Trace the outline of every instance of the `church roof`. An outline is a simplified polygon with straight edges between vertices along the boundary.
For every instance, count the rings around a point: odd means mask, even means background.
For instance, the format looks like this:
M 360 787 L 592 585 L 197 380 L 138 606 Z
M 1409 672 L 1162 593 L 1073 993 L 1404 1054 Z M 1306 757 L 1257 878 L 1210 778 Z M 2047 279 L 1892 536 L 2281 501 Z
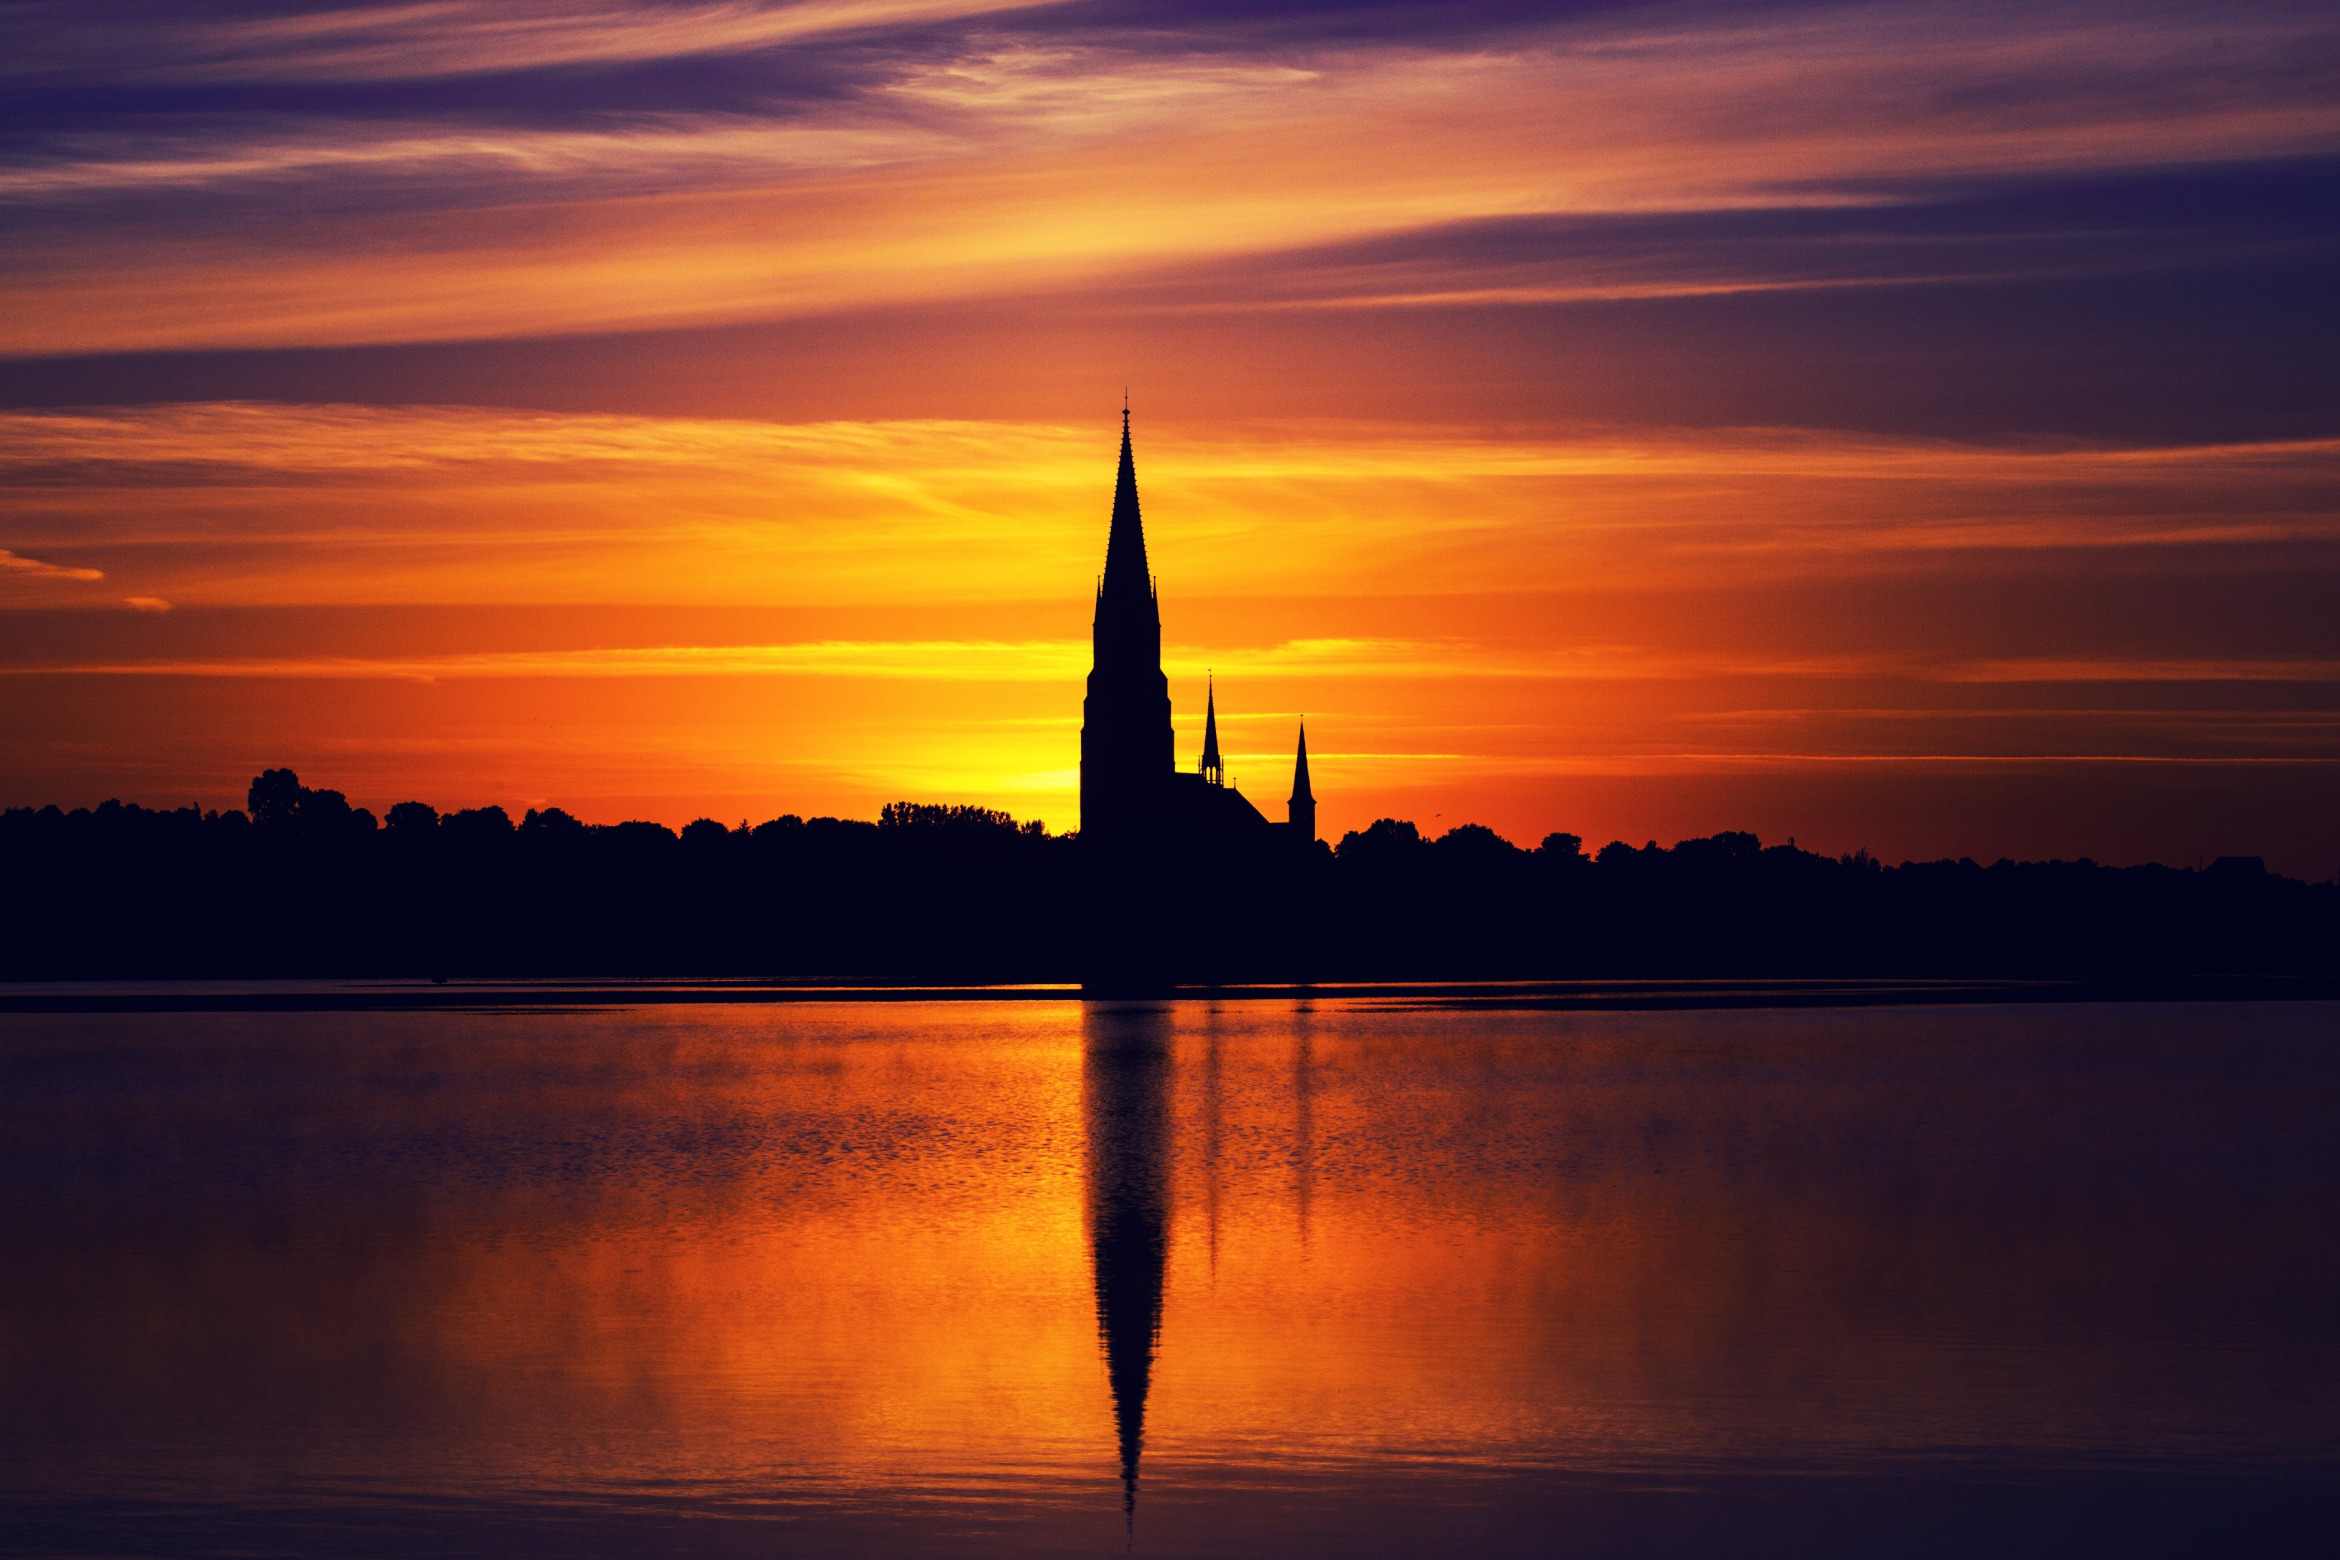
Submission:
M 1292 801 L 1313 801 L 1305 742 L 1305 726 L 1303 721 L 1300 728 L 1293 794 Z

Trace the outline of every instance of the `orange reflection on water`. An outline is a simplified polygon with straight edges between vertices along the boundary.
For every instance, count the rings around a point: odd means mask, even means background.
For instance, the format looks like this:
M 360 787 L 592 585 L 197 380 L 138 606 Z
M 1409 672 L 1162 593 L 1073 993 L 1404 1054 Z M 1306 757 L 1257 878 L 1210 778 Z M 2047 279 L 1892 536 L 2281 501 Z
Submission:
M 1385 1011 L 1357 1003 L 1110 1006 L 1033 1001 L 602 1012 L 26 1020 L 8 1054 L 86 1081 L 10 1118 L 17 1276 L 0 1293 L 0 1347 L 24 1498 L 142 1498 L 263 1510 L 333 1501 L 690 1502 L 693 1510 L 916 1521 L 938 1501 L 1102 1543 L 1131 1521 L 1176 1534 L 1213 1511 L 1228 1479 L 1373 1481 L 1446 1469 L 1704 1482 L 1737 1470 L 1858 1475 L 1894 1468 L 2288 1465 L 2340 1446 L 2336 1362 L 2318 1340 L 2340 1273 L 2295 1237 L 2340 1204 L 2319 1135 L 2335 1092 L 2312 1010 L 1589 1015 Z

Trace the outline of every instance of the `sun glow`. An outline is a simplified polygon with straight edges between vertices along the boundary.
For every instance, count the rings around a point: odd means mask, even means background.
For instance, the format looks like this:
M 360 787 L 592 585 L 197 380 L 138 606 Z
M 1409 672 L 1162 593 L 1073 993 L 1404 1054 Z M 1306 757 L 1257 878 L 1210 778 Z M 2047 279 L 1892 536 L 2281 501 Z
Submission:
M 300 760 L 379 808 L 409 793 L 659 817 L 871 810 L 904 794 L 984 801 L 1067 828 L 1109 457 L 1099 430 L 1049 423 L 765 421 L 408 408 L 218 404 L 3 416 L 4 515 L 24 544 L 0 582 L 21 604 L 113 608 L 0 655 L 0 690 L 35 743 L 99 708 L 129 713 L 185 687 L 231 717 L 203 740 L 225 801 L 246 776 L 237 731 L 302 730 Z M 2239 732 L 2295 764 L 2340 752 L 2340 723 L 2194 707 L 2172 689 L 2244 683 L 2317 691 L 2340 680 L 2340 656 L 2201 650 L 2135 630 L 2121 653 L 2072 654 L 2043 623 L 1866 622 L 1864 601 L 1950 559 L 2131 557 L 2137 549 L 2329 541 L 2340 516 L 2324 499 L 2338 446 L 2328 440 L 2185 446 L 1988 445 L 1760 429 L 1690 434 L 1580 427 L 1497 437 L 1435 425 L 1290 423 L 1147 430 L 1140 467 L 1175 699 L 1189 744 L 1204 676 L 1215 674 L 1235 777 L 1274 808 L 1301 715 L 1311 716 L 1328 828 L 1446 795 L 1535 838 L 1538 790 L 1608 778 L 1918 766 L 2227 762 Z M 1797 598 L 1827 605 L 1817 619 L 1763 605 Z

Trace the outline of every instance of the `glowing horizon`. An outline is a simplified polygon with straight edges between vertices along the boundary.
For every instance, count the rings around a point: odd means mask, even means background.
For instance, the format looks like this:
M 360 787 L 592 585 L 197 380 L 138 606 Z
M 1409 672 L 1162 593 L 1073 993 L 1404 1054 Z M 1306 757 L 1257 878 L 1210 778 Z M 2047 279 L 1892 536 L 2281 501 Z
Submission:
M 1891 855 L 2262 856 L 2318 879 L 2340 864 L 2340 644 L 2323 603 L 2340 579 L 2340 418 L 2329 376 L 2340 43 L 2318 7 L 1643 7 L 1251 11 L 1138 27 L 1085 8 L 925 0 L 656 5 L 630 0 L 328 8 L 206 0 L 164 14 L 43 2 L 10 74 L 27 125 L 0 174 L 0 805 L 235 802 L 251 772 L 282 763 L 363 803 L 557 805 L 594 820 L 870 811 L 895 798 L 983 802 L 1072 827 L 1078 703 L 1121 389 L 1130 387 L 1183 758 L 1192 762 L 1204 673 L 1218 672 L 1230 767 L 1276 816 L 1303 713 L 1328 837 L 1379 816 L 1666 841 L 1732 826 Z

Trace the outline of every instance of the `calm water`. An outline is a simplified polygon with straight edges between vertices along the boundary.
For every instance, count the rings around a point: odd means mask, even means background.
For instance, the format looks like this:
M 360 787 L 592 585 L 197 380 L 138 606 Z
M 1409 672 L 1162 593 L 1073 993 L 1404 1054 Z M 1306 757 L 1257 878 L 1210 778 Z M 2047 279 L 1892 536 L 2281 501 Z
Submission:
M 1463 1013 L 1324 1003 L 1104 1007 L 1042 1002 L 408 1014 L 1 1017 L 0 1544 L 12 1552 L 305 1554 L 2328 1553 L 2340 1532 L 2340 1010 L 2314 1004 L 1642 1014 Z

